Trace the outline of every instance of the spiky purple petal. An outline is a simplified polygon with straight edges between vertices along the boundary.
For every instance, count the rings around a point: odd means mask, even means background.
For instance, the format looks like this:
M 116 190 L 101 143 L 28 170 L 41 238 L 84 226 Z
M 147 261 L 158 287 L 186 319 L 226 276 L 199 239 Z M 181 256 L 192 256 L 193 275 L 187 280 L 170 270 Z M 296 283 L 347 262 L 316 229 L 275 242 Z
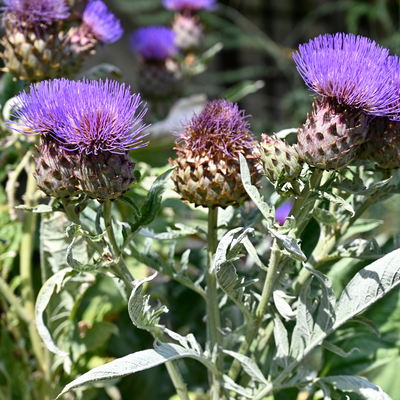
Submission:
M 140 124 L 147 110 L 143 107 L 138 111 L 141 104 L 140 95 L 130 94 L 130 88 L 111 80 L 101 81 L 70 81 L 66 79 L 57 79 L 52 81 L 44 81 L 30 87 L 30 93 L 22 92 L 16 98 L 16 102 L 13 107 L 13 116 L 19 119 L 21 123 L 8 122 L 11 128 L 23 133 L 27 133 L 26 128 L 30 129 L 36 133 L 44 135 L 48 134 L 55 138 L 65 150 L 75 150 L 89 154 L 104 151 L 116 153 L 121 153 L 146 146 L 149 142 L 144 142 L 143 138 L 148 135 L 142 132 L 147 126 L 143 124 L 135 129 L 136 125 Z
M 132 49 L 137 55 L 145 59 L 149 59 L 162 60 L 177 54 L 179 50 L 175 44 L 176 33 L 173 30 L 164 26 L 147 26 L 138 29 L 130 35 L 130 41 Z
M 297 69 L 310 89 L 320 95 L 336 99 L 339 104 L 361 109 L 367 114 L 383 116 L 397 116 L 400 109 L 398 102 L 398 84 L 394 79 L 399 66 L 398 57 L 388 57 L 389 51 L 368 38 L 351 34 L 338 33 L 334 35 L 327 34 L 318 37 L 306 44 L 299 46 L 299 51 L 293 54 Z
M 119 40 L 122 36 L 124 31 L 119 20 L 107 7 L 102 0 L 90 0 L 85 9 L 83 15 L 83 24 L 89 32 L 95 36 L 97 40 L 104 44 L 109 43 L 113 43 Z
M 250 125 L 246 118 L 250 117 L 243 110 L 239 110 L 238 105 L 225 100 L 215 100 L 207 103 L 205 107 L 199 115 L 194 115 L 191 121 L 186 125 L 184 130 L 180 135 L 181 139 L 185 142 L 186 147 L 192 151 L 200 153 L 203 151 L 211 156 L 211 153 L 218 150 L 228 156 L 231 156 L 229 149 L 233 142 L 237 146 L 242 146 L 247 149 L 252 149 L 254 145 L 249 129 Z
M 185 11 L 212 10 L 216 7 L 216 0 L 163 0 L 163 4 L 165 8 L 170 10 L 182 12 Z
M 50 24 L 56 21 L 68 18 L 70 14 L 69 6 L 65 0 L 3 0 L 4 5 L 2 8 L 5 14 L 9 14 L 13 15 L 16 21 L 20 26 L 28 24 L 36 26 L 40 24 Z

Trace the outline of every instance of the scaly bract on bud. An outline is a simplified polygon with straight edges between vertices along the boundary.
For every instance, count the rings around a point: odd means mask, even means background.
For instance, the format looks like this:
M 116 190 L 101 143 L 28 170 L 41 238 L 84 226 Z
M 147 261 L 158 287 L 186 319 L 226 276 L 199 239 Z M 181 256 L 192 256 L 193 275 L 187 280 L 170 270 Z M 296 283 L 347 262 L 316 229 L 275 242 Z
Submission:
M 238 106 L 225 100 L 216 100 L 208 103 L 202 112 L 198 115 L 194 115 L 191 121 L 187 123 L 176 145 L 177 156 L 175 160 L 170 159 L 170 164 L 176 167 L 173 173 L 172 178 L 175 184 L 175 190 L 182 196 L 183 200 L 196 205 L 212 208 L 219 207 L 224 208 L 230 205 L 238 205 L 249 198 L 243 186 L 240 173 L 239 153 L 243 154 L 248 162 L 251 174 L 251 180 L 253 184 L 258 184 L 260 176 L 259 168 L 259 146 L 249 130 L 249 124 L 244 111 L 239 110 Z
M 280 193 L 284 185 L 289 182 L 294 183 L 299 176 L 301 172 L 303 164 L 295 147 L 291 146 L 285 141 L 283 141 L 277 137 L 272 137 L 264 134 L 262 135 L 261 152 L 261 163 L 264 170 L 264 174 L 276 188 Z M 297 185 L 292 185 L 292 189 L 297 195 Z

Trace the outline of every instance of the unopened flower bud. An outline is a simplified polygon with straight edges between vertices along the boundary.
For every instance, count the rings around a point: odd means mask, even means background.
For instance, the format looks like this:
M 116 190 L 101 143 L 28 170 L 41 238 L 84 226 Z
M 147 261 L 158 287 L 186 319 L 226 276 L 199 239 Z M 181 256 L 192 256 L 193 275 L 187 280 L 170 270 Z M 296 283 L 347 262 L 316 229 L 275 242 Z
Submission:
M 182 197 L 183 201 L 210 208 L 220 207 L 225 208 L 230 205 L 238 205 L 248 199 L 248 195 L 243 186 L 241 179 L 239 157 L 240 152 L 244 155 L 249 165 L 252 184 L 257 185 L 260 179 L 259 164 L 259 152 L 258 145 L 249 130 L 249 125 L 244 114 L 237 106 L 225 100 L 216 100 L 208 103 L 204 109 L 199 115 L 195 115 L 185 127 L 176 146 L 177 156 L 175 160 L 170 159 L 170 164 L 176 167 L 173 173 L 172 178 L 175 184 L 175 189 Z

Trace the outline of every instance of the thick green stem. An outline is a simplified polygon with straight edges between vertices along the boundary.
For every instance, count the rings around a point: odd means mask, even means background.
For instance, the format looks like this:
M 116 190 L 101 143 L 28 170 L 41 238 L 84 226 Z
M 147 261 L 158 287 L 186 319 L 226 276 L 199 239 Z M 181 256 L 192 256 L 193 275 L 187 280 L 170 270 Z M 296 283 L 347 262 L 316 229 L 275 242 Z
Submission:
M 166 363 L 166 367 L 172 382 L 175 388 L 175 389 L 181 400 L 189 400 L 189 396 L 187 390 L 187 386 L 183 379 L 183 378 L 180 372 L 177 368 L 174 361 L 171 361 Z
M 261 299 L 255 313 L 255 317 L 253 325 L 249 327 L 245 338 L 238 351 L 239 354 L 246 355 L 261 326 L 264 316 L 265 316 L 270 298 L 273 292 L 274 287 L 280 262 L 280 252 L 275 238 L 271 249 L 271 253 L 268 270 L 262 293 Z M 228 374 L 231 379 L 236 380 L 241 369 L 241 365 L 240 360 L 234 359 Z
M 218 355 L 217 364 L 220 371 L 222 371 L 222 354 L 219 348 L 221 344 L 221 334 L 219 330 L 220 326 L 220 317 L 218 303 L 217 283 L 215 273 L 211 272 L 213 258 L 217 248 L 218 242 L 218 231 L 217 227 L 218 215 L 218 208 L 212 209 L 210 207 L 208 214 L 208 225 L 207 266 L 206 278 L 207 286 L 206 292 L 207 300 L 206 304 L 207 308 L 207 335 L 212 350 L 216 346 L 218 346 Z M 211 389 L 212 400 L 219 400 L 219 394 L 220 390 L 219 383 L 216 377 L 212 375 L 211 379 L 212 391 Z
M 51 366 L 47 364 L 46 352 L 49 351 L 44 346 L 36 328 L 35 319 L 35 296 L 33 287 L 32 270 L 32 263 L 34 248 L 34 242 L 36 230 L 37 215 L 31 212 L 27 212 L 24 219 L 22 234 L 20 252 L 20 263 L 21 291 L 22 301 L 24 308 L 29 316 L 31 321 L 28 325 L 28 330 L 33 352 L 37 361 L 39 369 L 42 371 L 45 380 L 48 375 L 48 370 Z M 33 175 L 35 166 L 31 161 L 27 177 L 27 182 L 26 191 L 24 197 L 25 205 L 31 207 L 35 207 L 34 195 L 36 191 L 36 180 Z M 49 387 L 42 394 L 43 400 L 48 400 L 52 395 L 51 382 L 43 382 L 44 387 Z

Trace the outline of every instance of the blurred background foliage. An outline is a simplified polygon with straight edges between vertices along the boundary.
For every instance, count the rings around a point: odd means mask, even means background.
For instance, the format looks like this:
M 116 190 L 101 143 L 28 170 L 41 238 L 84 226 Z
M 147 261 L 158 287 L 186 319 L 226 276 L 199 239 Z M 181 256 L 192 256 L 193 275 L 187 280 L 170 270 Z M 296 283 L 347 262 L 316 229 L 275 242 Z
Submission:
M 308 0 L 219 0 L 219 9 L 212 13 L 202 13 L 201 18 L 206 27 L 205 50 L 218 43 L 223 43 L 223 50 L 217 54 L 206 71 L 193 77 L 185 90 L 185 95 L 204 94 L 210 99 L 225 97 L 236 102 L 252 116 L 250 120 L 253 133 L 259 138 L 262 133 L 272 134 L 283 129 L 302 126 L 311 109 L 312 97 L 296 69 L 291 55 L 299 45 L 323 33 L 347 32 L 367 36 L 391 50 L 391 54 L 400 54 L 400 0 L 338 1 Z M 80 295 L 78 306 L 70 318 L 72 297 L 53 298 L 53 310 L 62 304 L 72 324 L 69 333 L 79 345 L 71 349 L 74 360 L 69 376 L 61 375 L 60 388 L 75 376 L 105 362 L 152 346 L 152 338 L 145 332 L 134 329 L 126 311 L 126 304 L 108 277 L 99 277 L 95 284 L 91 283 Z M 365 376 L 384 388 L 395 400 L 400 400 L 400 382 L 396 376 L 400 363 L 400 309 L 399 290 L 393 290 L 384 300 L 377 303 L 365 315 L 375 321 L 382 334 L 379 339 L 369 328 L 348 324 L 331 340 L 347 351 L 356 346 L 360 351 L 345 359 L 324 351 L 314 355 L 316 364 L 324 362 L 323 374 L 330 375 L 346 373 Z M 169 24 L 174 15 L 162 7 L 160 0 L 105 0 L 107 4 L 121 20 L 126 33 L 119 42 L 100 49 L 95 56 L 85 63 L 82 72 L 102 63 L 113 63 L 121 73 L 121 80 L 131 85 L 137 93 L 138 63 L 130 48 L 127 35 L 139 27 L 151 24 Z M 16 320 L 0 318 L 0 399 L 30 400 L 30 388 L 38 377 L 31 374 L 32 363 Z M 161 322 L 181 334 L 194 333 L 200 342 L 205 342 L 204 304 L 200 296 L 160 273 L 158 278 L 148 289 L 155 303 L 160 300 L 170 309 Z M 67 398 L 134 400 L 168 399 L 174 394 L 166 369 L 162 366 L 130 376 L 99 389 L 95 387 Z M 17 253 L 21 232 L 21 223 L 10 216 L 4 192 L 8 172 L 19 156 L 18 149 L 9 148 L 0 155 L 0 246 L 1 277 L 11 281 L 14 288 L 18 288 Z M 129 195 L 140 204 L 154 177 L 163 171 L 169 157 L 174 155 L 173 144 L 175 137 L 154 139 L 148 148 L 134 152 L 142 178 Z M 166 228 L 182 222 L 193 227 L 206 227 L 206 215 L 201 208 L 194 209 L 182 203 L 173 192 L 169 191 L 160 213 L 150 227 L 156 232 L 165 232 Z M 372 223 L 373 231 L 362 232 L 364 239 L 375 237 L 380 244 L 389 248 L 396 247 L 396 234 L 400 234 L 398 196 L 375 206 L 365 218 L 385 219 L 386 224 Z M 205 240 L 199 235 L 177 241 L 175 260 L 178 264 L 183 252 L 190 247 L 189 270 L 191 276 L 201 276 L 205 255 Z M 195 399 L 202 400 L 206 371 L 192 359 L 179 364 Z M 337 293 L 366 262 L 344 259 L 334 265 L 328 274 L 334 282 Z M 4 84 L 9 77 L 4 76 L 1 85 L 11 92 L 0 91 L 0 103 L 4 104 L 13 93 L 22 89 L 22 82 Z M 149 267 L 132 258 L 126 258 L 135 278 L 140 278 L 149 274 Z M 35 291 L 40 291 L 39 251 L 43 249 L 37 240 L 35 256 Z M 154 249 L 166 261 L 171 241 L 154 241 Z M 318 224 L 311 224 L 304 235 L 313 244 L 317 237 Z M 275 400 L 296 400 L 297 392 L 287 390 L 276 396 Z M 247 265 L 241 265 L 240 273 L 256 278 L 258 272 Z M 239 326 L 238 316 L 234 309 L 226 308 L 225 316 Z M 118 202 L 118 209 L 123 219 L 129 218 L 129 208 Z M 55 335 L 64 315 L 50 322 Z M 138 248 L 150 247 L 149 239 L 139 237 Z M 51 222 L 42 217 L 42 233 L 47 228 L 51 233 Z M 267 199 L 273 191 L 264 180 L 264 193 Z M 8 312 L 8 305 L 0 298 L 0 312 Z M 149 113 L 147 123 L 155 123 L 154 113 Z M 11 397 L 4 397 L 5 389 L 11 387 Z M 258 243 L 259 248 L 268 247 L 266 243 Z M 60 268 L 58 259 L 52 262 Z

